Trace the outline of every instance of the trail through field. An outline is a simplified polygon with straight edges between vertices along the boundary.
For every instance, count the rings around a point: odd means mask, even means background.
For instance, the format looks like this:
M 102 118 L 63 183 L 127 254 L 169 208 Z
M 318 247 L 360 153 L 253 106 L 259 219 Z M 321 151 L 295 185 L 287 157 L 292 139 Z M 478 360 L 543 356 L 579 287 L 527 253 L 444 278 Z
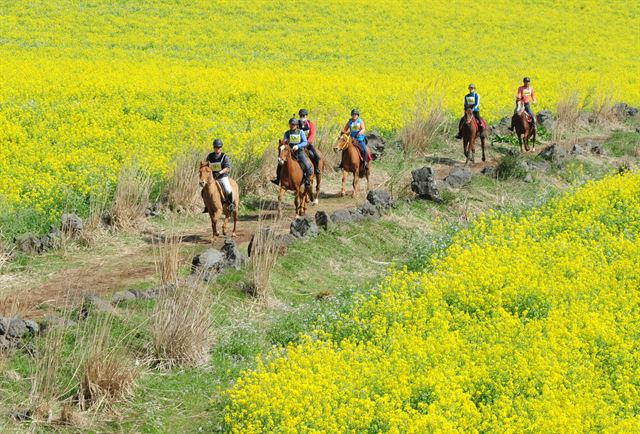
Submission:
M 46 304 L 58 305 L 64 300 L 74 301 L 87 294 L 106 295 L 144 283 L 156 280 L 156 267 L 154 257 L 154 242 L 164 237 L 168 230 L 150 222 L 145 229 L 131 240 L 124 241 L 116 237 L 108 237 L 104 246 L 96 246 L 88 250 L 72 251 L 64 256 L 62 265 L 53 271 L 47 272 L 35 271 L 8 282 L 0 293 L 0 314 L 8 310 L 34 319 L 45 314 L 40 307 Z M 192 257 L 210 247 L 221 248 L 226 237 L 218 237 L 211 243 L 211 227 L 208 215 L 191 216 L 195 222 L 186 228 L 177 228 L 176 233 L 181 239 L 181 251 L 183 263 L 188 263 Z M 277 201 L 275 192 L 261 200 L 252 199 L 251 208 L 257 210 L 239 215 L 236 243 L 246 255 L 246 246 L 261 224 L 269 224 L 275 216 Z M 347 182 L 347 197 L 339 196 L 341 175 L 335 172 L 324 177 L 323 187 L 318 206 L 308 206 L 307 215 L 313 216 L 319 209 L 328 212 L 360 205 L 367 199 L 362 190 L 367 184 L 361 180 L 361 192 L 359 197 L 351 198 L 351 175 Z M 430 157 L 423 161 L 435 169 L 438 181 L 442 180 L 452 168 L 463 166 L 463 162 L 441 157 Z M 294 216 L 293 195 L 288 191 L 284 201 L 283 218 L 278 232 L 286 232 Z M 390 177 L 380 170 L 376 171 L 374 162 L 372 173 L 371 188 L 384 187 Z M 469 165 L 473 172 L 478 172 L 490 164 L 496 164 L 493 160 Z

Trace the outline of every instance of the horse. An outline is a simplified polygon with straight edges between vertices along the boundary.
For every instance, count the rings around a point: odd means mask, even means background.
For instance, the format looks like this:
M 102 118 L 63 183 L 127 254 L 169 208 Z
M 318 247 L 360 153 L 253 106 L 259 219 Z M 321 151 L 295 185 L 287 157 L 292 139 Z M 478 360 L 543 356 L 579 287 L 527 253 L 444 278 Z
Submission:
M 512 125 L 513 123 L 517 135 L 521 150 L 521 152 L 530 151 L 529 146 L 529 140 L 531 137 L 533 145 L 531 151 L 535 151 L 536 130 L 532 128 L 529 122 L 529 117 L 524 108 L 524 103 L 520 100 L 516 100 L 517 105 L 516 110 L 512 118 Z
M 351 137 L 348 132 L 342 132 L 334 148 L 334 151 L 342 151 L 341 163 L 342 171 L 342 179 L 340 195 L 345 196 L 345 189 L 348 172 L 353 174 L 353 189 L 352 197 L 355 197 L 359 190 L 359 184 L 360 178 L 366 177 L 367 183 L 367 193 L 370 188 L 370 166 L 367 167 L 366 171 L 363 170 L 364 164 L 363 158 L 368 158 L 368 156 L 361 156 L 360 146 L 355 138 Z
M 237 237 L 236 230 L 238 216 L 239 190 L 236 181 L 230 178 L 229 179 L 232 189 L 235 208 L 232 214 L 229 210 L 229 206 L 224 199 L 224 191 L 221 185 L 215 181 L 209 161 L 200 162 L 199 173 L 199 183 L 202 188 L 202 197 L 210 217 L 213 231 L 212 242 L 216 237 L 220 235 L 217 228 L 217 222 L 223 212 L 225 216 L 222 227 L 222 232 L 226 237 L 226 228 L 230 216 L 233 215 L 233 226 L 232 237 Z
M 294 191 L 295 197 L 296 217 L 304 215 L 306 211 L 307 198 L 313 202 L 317 203 L 317 199 L 313 197 L 313 191 L 311 187 L 306 188 L 304 182 L 304 174 L 299 162 L 295 158 L 287 140 L 279 139 L 279 154 L 278 158 L 279 162 L 280 186 L 277 209 L 278 217 L 281 217 L 281 206 L 285 191 Z M 313 173 L 310 180 L 310 187 L 314 180 Z M 317 185 L 317 190 L 319 193 L 319 185 Z
M 485 151 L 486 129 L 480 132 L 471 108 L 467 107 L 465 111 L 464 124 L 463 122 L 461 133 L 463 141 L 463 151 L 466 158 L 465 165 L 470 161 L 475 164 L 475 140 L 480 136 L 482 152 L 482 161 L 486 161 Z

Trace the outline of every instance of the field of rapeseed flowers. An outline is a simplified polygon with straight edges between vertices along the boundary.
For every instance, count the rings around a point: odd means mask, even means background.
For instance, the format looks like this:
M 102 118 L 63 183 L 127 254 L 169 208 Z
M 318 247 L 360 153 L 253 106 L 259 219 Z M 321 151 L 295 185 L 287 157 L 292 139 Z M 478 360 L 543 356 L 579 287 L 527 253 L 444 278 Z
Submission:
M 268 356 L 255 371 L 245 373 L 232 391 L 227 420 L 233 432 L 492 432 L 640 432 L 640 270 L 640 175 L 634 174 L 593 182 L 542 207 L 518 214 L 489 214 L 456 236 L 450 248 L 419 272 L 396 270 L 384 281 L 374 295 L 362 299 L 353 312 L 343 315 L 333 327 L 320 328 L 315 334 Z
M 603 91 L 632 103 L 640 103 L 637 48 L 640 19 L 625 2 L 567 1 L 559 8 L 556 2 L 542 1 L 520 5 L 504 0 L 482 5 L 459 1 L 398 1 L 361 2 L 325 1 L 298 5 L 282 1 L 124 1 L 20 0 L 3 3 L 0 15 L 0 219 L 27 209 L 51 221 L 66 205 L 86 202 L 87 195 L 98 186 L 114 182 L 123 163 L 133 158 L 158 179 L 167 174 L 174 156 L 190 144 L 201 146 L 219 135 L 233 152 L 246 147 L 260 151 L 282 133 L 287 118 L 301 107 L 308 107 L 321 128 L 342 122 L 351 106 L 359 106 L 369 127 L 388 133 L 401 127 L 404 109 L 412 104 L 416 92 L 436 86 L 445 94 L 445 106 L 456 113 L 469 81 L 477 84 L 484 114 L 490 119 L 509 113 L 516 88 L 525 74 L 531 76 L 542 107 L 551 107 L 564 88 L 581 90 L 583 96 Z

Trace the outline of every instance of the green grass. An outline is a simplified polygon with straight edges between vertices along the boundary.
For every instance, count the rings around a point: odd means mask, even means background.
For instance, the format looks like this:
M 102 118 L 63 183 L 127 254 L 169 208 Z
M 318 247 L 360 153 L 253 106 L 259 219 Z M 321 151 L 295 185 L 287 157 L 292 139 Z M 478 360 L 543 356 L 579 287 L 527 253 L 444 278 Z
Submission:
M 603 143 L 604 148 L 612 155 L 616 157 L 636 157 L 640 156 L 640 134 L 634 131 L 633 132 L 627 131 L 615 131 L 612 136 Z
M 226 403 L 224 391 L 231 387 L 243 370 L 253 368 L 259 355 L 298 340 L 301 334 L 311 332 L 319 325 L 328 330 L 341 312 L 348 312 L 357 297 L 371 293 L 392 262 L 416 270 L 422 269 L 432 256 L 441 253 L 450 242 L 451 235 L 475 216 L 488 209 L 513 211 L 537 204 L 562 191 L 563 183 L 582 179 L 574 173 L 596 177 L 612 168 L 611 164 L 573 158 L 563 170 L 536 174 L 532 183 L 510 177 L 500 180 L 475 173 L 470 184 L 454 192 L 439 183 L 445 202 L 441 204 L 418 200 L 398 200 L 397 208 L 383 220 L 358 222 L 337 226 L 313 240 L 296 241 L 278 261 L 271 278 L 275 300 L 266 305 L 254 301 L 245 292 L 247 277 L 244 270 L 228 270 L 209 285 L 216 301 L 211 309 L 216 337 L 209 364 L 205 368 L 163 371 L 152 368 L 145 369 L 132 402 L 117 407 L 118 417 L 110 416 L 96 422 L 99 430 L 151 433 L 176 432 L 216 432 L 224 429 L 223 412 Z M 120 308 L 111 328 L 113 342 L 122 342 L 130 353 L 143 361 L 150 351 L 149 317 L 156 303 L 152 301 L 131 301 Z M 9 408 L 27 402 L 33 363 L 24 353 L 18 353 L 0 367 L 0 407 Z M 387 173 L 397 192 L 409 170 L 431 164 L 417 159 L 405 159 L 401 152 L 391 144 L 383 160 L 376 162 L 377 169 Z M 22 269 L 44 273 L 55 271 L 71 264 L 79 265 L 76 256 L 53 252 L 30 260 Z M 185 230 L 200 221 L 199 216 L 174 218 L 163 216 L 151 219 L 157 230 Z M 112 252 L 125 245 L 134 245 L 140 241 L 129 235 L 118 235 L 118 241 L 97 247 L 93 254 Z M 68 340 L 73 345 L 78 334 L 88 333 L 95 319 L 79 323 Z M 440 148 L 439 156 L 459 159 L 458 142 Z M 4 431 L 26 428 L 8 421 L 0 414 L 0 427 Z M 19 373 L 21 381 L 11 381 L 6 374 L 10 369 Z M 141 290 L 153 286 L 156 282 L 147 281 L 134 285 Z M 250 201 L 244 212 L 256 211 L 259 206 Z M 69 358 L 63 377 L 69 378 L 72 364 Z

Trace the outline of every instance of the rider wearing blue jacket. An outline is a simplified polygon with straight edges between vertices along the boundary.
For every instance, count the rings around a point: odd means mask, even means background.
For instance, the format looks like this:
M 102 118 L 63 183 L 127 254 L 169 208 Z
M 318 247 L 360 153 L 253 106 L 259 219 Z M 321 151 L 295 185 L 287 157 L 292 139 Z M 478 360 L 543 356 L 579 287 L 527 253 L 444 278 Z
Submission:
M 482 126 L 480 114 L 480 95 L 476 93 L 476 89 L 474 84 L 469 84 L 469 92 L 464 98 L 464 108 L 465 112 L 468 107 L 471 107 L 473 114 L 477 121 L 478 125 L 478 130 L 482 132 Z M 459 128 L 458 133 L 456 136 L 457 140 L 461 138 L 461 131 L 462 127 L 465 117 L 463 116 L 459 123 Z
M 306 157 L 304 150 L 308 143 L 306 135 L 304 131 L 300 130 L 300 122 L 295 118 L 291 118 L 289 121 L 289 130 L 284 133 L 284 140 L 288 143 L 295 155 L 295 157 L 301 166 L 304 176 L 305 187 L 310 188 L 310 180 L 313 173 L 313 169 Z M 279 176 L 274 183 L 279 184 Z
M 360 146 L 364 164 L 364 170 L 366 171 L 368 164 L 368 155 L 366 143 L 366 138 L 365 134 L 366 130 L 364 122 L 359 116 L 360 116 L 359 110 L 354 108 L 351 112 L 351 118 L 346 124 L 343 130 L 345 132 L 349 132 L 350 136 L 356 139 Z

